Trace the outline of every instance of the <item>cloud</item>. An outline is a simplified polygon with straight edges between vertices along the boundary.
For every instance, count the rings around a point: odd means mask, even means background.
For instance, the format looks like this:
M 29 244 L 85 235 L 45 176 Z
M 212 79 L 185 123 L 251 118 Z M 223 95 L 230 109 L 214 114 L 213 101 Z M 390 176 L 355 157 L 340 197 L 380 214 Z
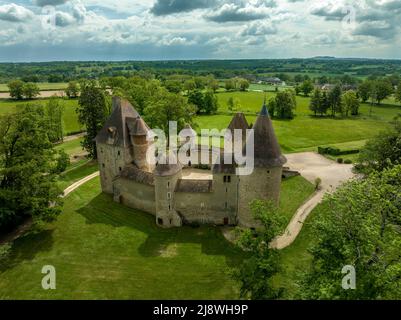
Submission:
M 347 12 L 344 12 L 345 8 L 346 7 L 338 3 L 332 3 L 328 2 L 330 3 L 321 3 L 317 6 L 313 7 L 310 13 L 316 16 L 323 17 L 327 20 L 340 20 L 344 18 L 347 14 Z
M 176 13 L 185 12 L 189 12 L 198 9 L 203 9 L 212 7 L 218 2 L 215 0 L 157 0 L 156 2 L 150 10 L 154 15 L 159 16 L 167 15 Z
M 275 25 L 268 21 L 255 21 L 248 25 L 243 28 L 240 33 L 241 36 L 257 36 L 266 35 L 277 34 L 277 29 Z
M 12 3 L 12 4 L 0 6 L 0 20 L 8 21 L 13 22 L 23 22 L 29 20 L 34 16 L 33 12 L 26 8 Z
M 36 5 L 41 7 L 46 6 L 56 6 L 64 4 L 70 0 L 35 0 L 34 2 Z
M 225 3 L 220 9 L 205 16 L 207 20 L 219 23 L 232 22 L 240 22 L 256 20 L 261 19 L 268 17 L 268 13 L 265 6 L 257 6 L 247 5 L 244 7 L 235 4 L 231 4 Z

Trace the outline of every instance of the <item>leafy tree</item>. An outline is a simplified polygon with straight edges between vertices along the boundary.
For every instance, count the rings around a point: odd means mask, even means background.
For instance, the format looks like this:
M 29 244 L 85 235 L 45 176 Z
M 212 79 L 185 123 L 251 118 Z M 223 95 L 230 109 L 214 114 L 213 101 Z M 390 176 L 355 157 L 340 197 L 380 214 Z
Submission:
M 279 214 L 277 208 L 270 202 L 256 200 L 251 203 L 251 210 L 256 220 L 261 223 L 262 231 L 256 235 L 249 229 L 237 229 L 239 234 L 239 238 L 237 242 L 238 247 L 247 251 L 248 257 L 239 267 L 233 271 L 233 278 L 240 283 L 240 292 L 241 298 L 249 298 L 253 300 L 279 299 L 283 293 L 283 288 L 277 288 L 273 281 L 273 277 L 280 271 L 280 254 L 278 250 L 272 249 L 268 246 L 276 236 L 280 235 L 284 228 L 285 220 L 283 216 Z
M 210 89 L 215 93 L 220 87 L 219 83 L 215 78 L 211 78 L 208 82 L 208 85 L 207 85 L 209 89 Z
M 226 91 L 231 91 L 236 89 L 236 84 L 234 80 L 233 79 L 229 79 L 225 81 L 225 87 Z
M 70 163 L 70 159 L 68 154 L 63 150 L 61 150 L 58 152 L 58 156 L 56 160 L 56 165 L 53 171 L 54 173 L 59 174 L 64 172 L 67 168 Z
M 169 125 L 169 121 L 177 121 L 179 131 L 183 129 L 187 123 L 194 126 L 193 120 L 196 110 L 193 105 L 188 103 L 187 99 L 181 95 L 168 92 L 165 88 L 161 88 L 154 96 L 147 106 L 144 111 L 144 118 L 151 128 L 159 128 L 168 134 Z
M 301 282 L 301 297 L 308 299 L 398 299 L 401 293 L 401 236 L 400 232 L 401 222 L 400 214 L 401 210 L 401 165 L 381 172 L 375 172 L 363 179 L 357 179 L 347 183 L 338 189 L 334 194 L 327 197 L 320 208 L 318 218 L 313 225 L 313 232 L 316 242 L 311 249 L 312 259 L 310 271 L 305 274 Z M 349 265 L 354 266 L 356 273 L 356 290 L 345 290 L 341 287 L 344 274 L 342 274 L 343 267 Z
M 204 97 L 203 93 L 199 90 L 194 90 L 188 94 L 188 102 L 196 107 L 198 113 L 202 112 L 204 108 Z
M 188 92 L 194 90 L 195 90 L 196 86 L 195 81 L 192 79 L 185 81 L 184 85 L 184 89 Z
M 81 144 L 88 151 L 90 158 L 97 159 L 96 143 L 94 140 L 98 132 L 100 131 L 104 124 L 108 115 L 108 111 L 105 94 L 102 88 L 99 87 L 96 81 L 87 81 L 81 84 L 81 94 L 79 98 L 77 111 L 80 124 L 85 125 L 87 133 L 84 138 Z
M 285 90 L 277 93 L 275 98 L 271 99 L 269 102 L 269 108 L 271 116 L 275 116 L 276 118 L 283 119 L 294 119 L 294 111 L 296 107 L 296 98 L 294 92 L 290 90 Z
M 22 88 L 22 92 L 23 96 L 27 99 L 32 99 L 36 97 L 40 94 L 40 90 L 37 84 L 29 82 L 30 83 L 24 83 L 23 87 Z
M 387 79 L 381 79 L 376 81 L 375 80 L 375 85 L 374 87 L 376 99 L 378 104 L 380 105 L 382 101 L 392 94 L 394 90 L 392 85 L 390 81 Z
M 335 117 L 337 111 L 338 112 L 342 113 L 342 90 L 340 85 L 336 85 L 330 92 L 329 91 L 328 98 L 330 105 L 332 116 Z
M 16 80 L 9 82 L 8 85 L 10 97 L 18 100 L 22 100 L 23 98 L 23 92 L 24 82 L 20 80 Z
M 313 91 L 314 87 L 312 82 L 310 80 L 306 80 L 301 84 L 300 89 L 300 90 L 304 95 L 305 96 L 309 96 L 309 94 Z
M 77 98 L 79 95 L 80 90 L 79 87 L 78 82 L 74 81 L 70 81 L 72 82 L 69 82 L 68 86 L 65 90 L 65 94 L 71 99 L 72 98 Z
M 397 86 L 397 88 L 395 92 L 395 97 L 396 101 L 401 102 L 401 81 Z
M 241 108 L 241 104 L 239 99 L 238 98 L 230 97 L 227 102 L 228 110 L 232 113 L 240 109 Z
M 312 97 L 310 101 L 310 107 L 309 105 L 310 110 L 314 113 L 315 117 L 318 114 L 321 109 L 321 101 L 322 103 L 321 90 L 319 89 L 315 89 Z
M 327 91 L 323 91 L 322 95 L 321 96 L 321 100 L 319 113 L 322 115 L 327 114 L 327 112 L 330 108 L 330 103 L 329 98 L 326 92 Z
M 358 90 L 358 94 L 362 101 L 364 103 L 368 101 L 371 95 L 372 89 L 372 82 L 368 80 L 359 85 Z
M 241 91 L 245 91 L 249 88 L 250 84 L 248 80 L 242 78 L 238 80 L 238 84 Z
M 344 93 L 342 97 L 345 115 L 348 117 L 349 113 L 354 116 L 359 114 L 359 111 L 360 103 L 355 92 L 351 90 Z
M 361 151 L 359 155 L 358 163 L 356 167 L 359 172 L 369 173 L 376 170 L 380 171 L 396 165 L 401 164 L 401 121 L 397 117 L 393 123 L 393 128 L 381 133 L 373 139 L 369 140 L 365 146 Z
M 203 102 L 203 109 L 204 110 L 200 111 L 206 114 L 214 114 L 217 112 L 219 105 L 217 96 L 215 95 L 213 91 L 209 90 L 204 93 Z
M 181 92 L 183 88 L 181 81 L 175 80 L 166 80 L 164 83 L 164 85 L 168 91 L 173 93 L 177 93 L 177 94 Z
M 50 99 L 45 107 L 45 115 L 47 122 L 47 129 L 49 140 L 54 143 L 57 142 L 62 141 L 64 137 L 63 120 L 64 106 L 61 104 L 59 99 L 55 97 L 50 98 Z
M 42 220 L 51 221 L 60 211 L 61 200 L 59 196 L 61 192 L 58 187 L 52 174 L 56 153 L 53 149 L 53 144 L 49 141 L 46 130 L 46 121 L 43 109 L 28 105 L 23 107 L 15 113 L 9 114 L 0 118 L 0 230 L 7 230 L 21 222 L 24 217 L 31 216 L 36 220 Z

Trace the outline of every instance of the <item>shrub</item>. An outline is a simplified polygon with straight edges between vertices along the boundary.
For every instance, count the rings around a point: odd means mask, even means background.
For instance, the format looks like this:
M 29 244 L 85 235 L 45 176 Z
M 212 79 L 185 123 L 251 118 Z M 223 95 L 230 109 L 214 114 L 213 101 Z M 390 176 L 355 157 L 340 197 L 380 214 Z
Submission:
M 344 162 L 343 158 L 337 158 L 337 162 L 340 164 L 342 164 Z

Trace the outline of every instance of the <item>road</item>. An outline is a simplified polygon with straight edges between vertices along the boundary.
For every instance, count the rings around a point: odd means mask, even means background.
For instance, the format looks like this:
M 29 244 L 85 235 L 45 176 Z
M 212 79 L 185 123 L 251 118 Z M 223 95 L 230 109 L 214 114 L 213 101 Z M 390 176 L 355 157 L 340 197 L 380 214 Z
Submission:
M 272 248 L 283 249 L 287 247 L 293 243 L 299 234 L 306 219 L 316 206 L 320 203 L 327 192 L 332 192 L 342 184 L 342 183 L 355 177 L 355 175 L 352 171 L 353 165 L 339 164 L 326 158 L 321 155 L 311 152 L 307 152 L 305 153 L 301 153 L 286 155 L 288 162 L 286 165 L 292 169 L 300 172 L 302 176 L 314 184 L 316 178 L 320 178 L 322 180 L 321 189 L 317 192 L 298 209 L 287 227 L 283 235 L 276 238 L 270 245 Z

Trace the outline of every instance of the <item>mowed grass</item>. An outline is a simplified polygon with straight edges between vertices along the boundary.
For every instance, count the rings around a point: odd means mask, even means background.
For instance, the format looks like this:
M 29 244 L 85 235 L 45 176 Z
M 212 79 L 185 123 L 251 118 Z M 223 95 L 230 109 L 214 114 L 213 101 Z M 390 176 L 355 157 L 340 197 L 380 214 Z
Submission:
M 309 98 L 301 97 L 297 97 L 297 106 L 295 119 L 291 120 L 274 120 L 273 122 L 278 139 L 284 152 L 316 151 L 317 146 L 342 143 L 365 140 L 372 138 L 381 131 L 389 127 L 389 123 L 397 114 L 401 113 L 401 107 L 393 105 L 372 106 L 372 113 L 370 113 L 371 106 L 368 104 L 362 104 L 360 110 L 362 115 L 355 117 L 351 117 L 343 119 L 339 118 L 334 119 L 329 117 L 320 118 L 311 116 L 309 109 Z M 228 111 L 227 102 L 230 97 L 235 97 L 240 100 L 241 107 L 239 111 L 245 112 L 249 123 L 254 123 L 263 103 L 265 93 L 259 92 L 235 92 L 233 93 L 219 93 L 218 97 L 220 105 L 219 114 L 208 116 L 200 116 L 195 119 L 198 126 L 198 130 L 215 128 L 221 130 L 227 127 L 233 117 Z M 273 93 L 267 93 L 267 100 L 275 94 Z
M 202 226 L 198 228 L 185 227 L 165 230 L 157 227 L 153 216 L 123 206 L 114 202 L 111 196 L 100 193 L 99 179 L 95 178 L 68 196 L 65 200 L 63 212 L 54 223 L 49 224 L 40 231 L 23 236 L 14 242 L 9 258 L 0 263 L 0 299 L 239 299 L 239 285 L 230 277 L 230 270 L 239 265 L 244 258 L 244 252 L 240 251 L 224 238 L 219 228 L 208 226 Z M 283 212 L 290 216 L 309 194 L 310 188 L 309 183 L 300 176 L 283 181 L 281 203 Z M 54 265 L 57 273 L 57 290 L 42 290 L 41 283 L 42 277 L 41 270 L 44 265 Z M 81 172 L 81 179 L 87 172 Z M 61 183 L 67 183 L 67 178 Z
M 71 167 L 61 174 L 58 179 L 58 185 L 62 191 L 69 186 L 85 177 L 90 175 L 95 172 L 99 170 L 97 161 L 84 160 L 76 165 Z
M 78 123 L 78 117 L 76 111 L 78 104 L 76 99 L 59 99 L 64 106 L 64 110 L 63 121 L 65 133 L 66 135 L 77 132 L 82 131 L 83 127 Z M 48 99 L 38 99 L 26 101 L 17 101 L 2 99 L 0 99 L 0 116 L 4 114 L 14 112 L 18 106 L 29 104 L 40 104 L 44 105 L 48 103 Z
M 188 227 L 164 230 L 157 227 L 153 216 L 114 203 L 111 196 L 100 193 L 99 181 L 97 177 L 66 198 L 63 212 L 57 221 L 38 233 L 25 236 L 14 242 L 10 259 L 0 267 L 0 299 L 232 299 L 238 297 L 238 288 L 227 272 L 229 268 L 238 265 L 241 261 L 243 254 L 223 238 L 219 229 L 205 226 L 196 229 Z M 44 265 L 53 265 L 57 272 L 57 290 L 43 290 L 41 286 L 41 270 Z
M 66 89 L 68 85 L 68 83 L 35 83 L 38 85 L 39 89 L 43 91 L 60 90 Z M 0 84 L 0 92 L 9 92 L 9 89 L 7 84 Z

